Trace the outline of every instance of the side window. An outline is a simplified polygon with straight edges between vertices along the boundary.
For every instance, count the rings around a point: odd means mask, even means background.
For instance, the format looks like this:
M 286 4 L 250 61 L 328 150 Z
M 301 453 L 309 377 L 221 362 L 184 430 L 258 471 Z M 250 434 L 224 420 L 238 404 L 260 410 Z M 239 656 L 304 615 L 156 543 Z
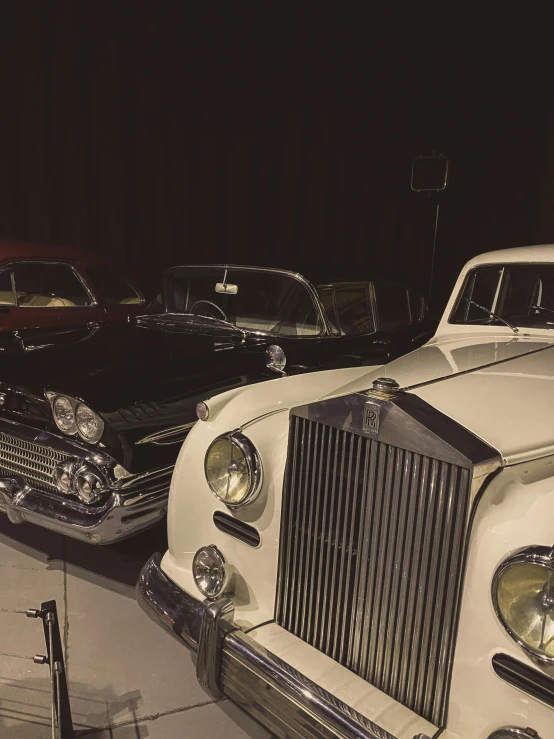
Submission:
M 335 289 L 335 299 L 337 316 L 341 335 L 350 336 L 368 334 L 375 331 L 373 317 L 371 312 L 367 285 L 361 286 L 346 287 L 337 286 Z
M 384 331 L 394 331 L 398 329 L 402 326 L 407 326 L 410 322 L 410 314 L 408 302 L 408 292 L 406 288 L 400 285 L 392 284 L 376 284 L 375 286 L 377 307 L 380 329 Z
M 87 267 L 87 272 L 91 277 L 94 285 L 103 298 L 106 305 L 140 304 L 142 300 L 140 296 L 134 288 L 124 279 L 114 271 L 106 267 L 99 265 L 91 265 Z
M 45 307 L 60 308 L 92 305 L 92 301 L 82 282 L 68 265 L 56 263 L 42 263 L 27 262 L 16 264 L 13 269 L 17 303 L 19 307 Z
M 4 305 L 7 306 L 16 304 L 15 297 L 12 285 L 12 269 L 4 269 L 0 274 L 0 305 Z
M 500 265 L 480 267 L 473 270 L 466 278 L 458 303 L 450 320 L 451 324 L 464 323 L 475 321 L 482 323 L 490 322 L 490 316 L 475 304 L 482 305 L 485 309 L 496 311 L 496 305 L 503 269 Z
M 338 318 L 336 313 L 333 289 L 322 289 L 318 294 L 325 313 L 330 325 L 331 329 L 334 334 L 340 334 Z

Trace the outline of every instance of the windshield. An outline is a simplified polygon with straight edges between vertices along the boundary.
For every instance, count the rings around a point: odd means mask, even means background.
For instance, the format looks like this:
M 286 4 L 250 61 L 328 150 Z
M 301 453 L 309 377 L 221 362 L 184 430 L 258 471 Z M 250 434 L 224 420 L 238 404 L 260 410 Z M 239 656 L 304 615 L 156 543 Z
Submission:
M 279 273 L 250 270 L 214 268 L 177 268 L 169 273 L 166 288 L 166 304 L 168 312 L 188 314 L 207 317 L 220 323 L 224 321 L 247 332 L 259 332 L 282 336 L 317 336 L 322 330 L 318 314 L 308 288 L 293 277 Z
M 554 264 L 500 264 L 479 267 L 471 271 L 467 276 L 459 300 L 450 319 L 450 323 L 463 324 L 502 325 L 508 323 L 517 326 L 550 329 L 554 328 Z

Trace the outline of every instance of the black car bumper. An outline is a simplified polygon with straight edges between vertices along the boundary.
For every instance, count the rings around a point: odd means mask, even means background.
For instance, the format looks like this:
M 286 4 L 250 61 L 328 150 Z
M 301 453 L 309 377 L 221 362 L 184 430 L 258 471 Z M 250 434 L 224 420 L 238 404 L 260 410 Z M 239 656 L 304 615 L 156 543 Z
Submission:
M 279 736 L 321 739 L 336 736 L 346 739 L 394 739 L 389 733 L 305 677 L 233 625 L 234 608 L 230 599 L 224 597 L 212 602 L 201 602 L 178 587 L 160 568 L 161 556 L 159 552 L 151 557 L 142 570 L 136 589 L 137 602 L 150 617 L 179 640 L 197 653 L 197 676 L 200 682 L 216 696 L 226 695 L 270 730 Z

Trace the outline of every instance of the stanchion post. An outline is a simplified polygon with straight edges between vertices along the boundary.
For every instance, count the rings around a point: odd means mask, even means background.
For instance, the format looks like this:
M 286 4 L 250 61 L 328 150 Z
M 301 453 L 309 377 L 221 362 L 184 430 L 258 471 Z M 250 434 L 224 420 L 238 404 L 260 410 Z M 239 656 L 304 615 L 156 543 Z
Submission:
M 40 618 L 42 618 L 49 665 L 52 675 L 56 675 L 55 680 L 56 691 L 55 710 L 61 739 L 74 739 L 74 734 L 63 651 L 57 609 L 55 599 L 41 604 Z

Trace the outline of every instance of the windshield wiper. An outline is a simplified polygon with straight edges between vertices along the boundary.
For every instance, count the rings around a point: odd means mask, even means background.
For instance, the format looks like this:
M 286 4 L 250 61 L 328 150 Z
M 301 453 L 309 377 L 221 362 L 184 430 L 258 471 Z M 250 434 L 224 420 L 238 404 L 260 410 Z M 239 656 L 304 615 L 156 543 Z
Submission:
M 519 329 L 514 325 L 508 321 L 494 313 L 485 307 L 481 305 L 470 299 L 469 302 L 472 305 L 478 308 L 486 313 L 491 317 L 507 326 L 515 333 L 519 333 Z

